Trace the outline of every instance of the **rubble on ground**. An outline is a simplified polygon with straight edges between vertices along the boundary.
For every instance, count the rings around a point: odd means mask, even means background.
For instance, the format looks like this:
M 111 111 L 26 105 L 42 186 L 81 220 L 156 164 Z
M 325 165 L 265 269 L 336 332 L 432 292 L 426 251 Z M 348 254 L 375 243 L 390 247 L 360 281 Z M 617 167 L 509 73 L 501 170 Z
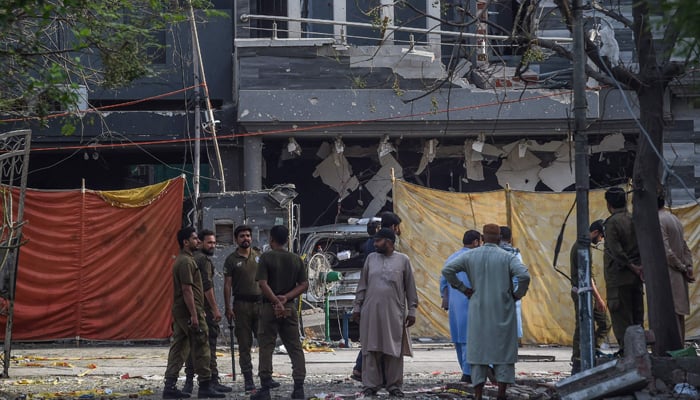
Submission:
M 557 394 L 564 400 L 626 399 L 635 400 L 658 399 L 700 398 L 697 388 L 700 387 L 700 360 L 697 356 L 694 346 L 678 353 L 687 357 L 659 357 L 651 356 L 648 351 L 648 336 L 640 325 L 628 327 L 625 336 L 625 353 L 623 357 L 604 363 L 560 381 L 556 383 Z

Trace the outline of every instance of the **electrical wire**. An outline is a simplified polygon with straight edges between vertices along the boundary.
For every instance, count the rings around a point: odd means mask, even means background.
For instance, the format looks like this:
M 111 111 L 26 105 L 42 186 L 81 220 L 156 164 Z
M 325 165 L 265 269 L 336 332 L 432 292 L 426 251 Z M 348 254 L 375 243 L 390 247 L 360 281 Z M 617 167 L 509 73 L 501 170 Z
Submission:
M 137 104 L 166 97 L 193 89 L 196 86 L 187 87 L 168 92 L 153 96 L 121 103 L 91 108 L 84 110 L 80 110 L 76 112 L 64 112 L 55 114 L 51 114 L 43 117 L 23 117 L 4 119 L 0 119 L 0 123 L 35 121 L 46 119 L 51 119 L 69 116 L 76 114 L 85 114 L 90 113 L 128 106 Z
M 498 107 L 502 104 L 509 104 L 520 103 L 526 101 L 535 101 L 553 97 L 562 96 L 573 93 L 570 91 L 560 91 L 558 92 L 516 99 L 492 102 L 480 104 L 424 112 L 362 120 L 332 123 L 302 127 L 298 127 L 283 129 L 241 133 L 234 133 L 227 135 L 218 135 L 218 139 L 230 139 L 254 136 L 262 136 L 291 133 L 322 131 L 331 128 L 360 125 L 370 123 L 411 119 L 417 117 L 440 114 L 453 111 L 457 111 L 474 110 L 489 107 Z M 135 146 L 136 142 L 129 143 L 116 143 L 93 145 L 83 145 L 40 147 L 33 147 L 30 151 L 60 151 L 91 148 L 102 149 L 109 149 L 126 148 Z M 205 141 L 213 140 L 209 137 L 205 137 L 198 139 L 184 138 L 155 140 L 138 142 L 138 146 L 172 144 L 192 142 L 196 140 Z

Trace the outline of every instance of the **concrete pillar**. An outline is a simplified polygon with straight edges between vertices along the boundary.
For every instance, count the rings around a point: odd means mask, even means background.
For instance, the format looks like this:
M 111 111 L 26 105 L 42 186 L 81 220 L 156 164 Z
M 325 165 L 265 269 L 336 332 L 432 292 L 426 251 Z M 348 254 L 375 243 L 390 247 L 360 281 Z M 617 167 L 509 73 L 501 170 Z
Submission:
M 333 0 L 333 20 L 338 21 L 347 21 L 346 0 Z M 334 25 L 334 37 L 336 41 L 342 42 L 347 41 L 343 38 L 347 38 L 347 27 L 340 25 Z M 345 33 L 341 35 L 341 29 Z
M 248 136 L 243 139 L 243 149 L 244 153 L 243 160 L 243 190 L 258 190 L 262 189 L 262 164 L 263 160 L 262 149 L 262 136 Z
M 426 0 L 426 8 L 428 16 L 434 17 L 436 19 L 430 18 L 426 18 L 426 29 L 433 30 L 440 30 L 440 25 L 439 21 L 441 17 L 440 12 L 440 6 L 441 2 L 437 2 L 433 0 Z M 430 51 L 434 53 L 437 61 L 441 60 L 441 48 L 440 44 L 441 40 L 441 35 L 432 33 L 427 35 L 427 38 L 430 45 Z
M 291 18 L 301 18 L 301 0 L 288 0 L 287 5 L 287 16 Z M 301 38 L 301 21 L 288 21 L 288 38 Z
M 392 28 L 393 28 L 395 24 L 394 9 L 394 0 L 381 0 L 381 11 L 380 15 L 383 26 L 385 20 L 387 23 L 387 28 L 384 34 L 385 39 L 384 44 L 389 45 L 393 45 L 393 37 L 394 37 Z

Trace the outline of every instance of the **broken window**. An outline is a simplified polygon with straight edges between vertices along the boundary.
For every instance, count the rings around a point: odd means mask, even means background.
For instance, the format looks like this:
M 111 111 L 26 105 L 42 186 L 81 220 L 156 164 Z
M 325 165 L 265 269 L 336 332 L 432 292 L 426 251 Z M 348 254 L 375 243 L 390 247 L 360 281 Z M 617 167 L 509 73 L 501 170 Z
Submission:
M 236 244 L 234 236 L 234 221 L 227 219 L 225 220 L 215 220 L 215 226 L 214 230 L 216 238 L 217 244 L 222 245 L 232 245 Z

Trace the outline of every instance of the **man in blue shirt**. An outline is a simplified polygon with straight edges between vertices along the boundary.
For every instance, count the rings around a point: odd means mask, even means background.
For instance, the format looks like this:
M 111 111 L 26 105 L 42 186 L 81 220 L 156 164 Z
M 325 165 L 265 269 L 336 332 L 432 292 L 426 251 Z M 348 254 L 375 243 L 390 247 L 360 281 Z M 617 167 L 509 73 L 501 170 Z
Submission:
M 442 299 L 442 308 L 448 311 L 452 342 L 454 343 L 458 361 L 462 372 L 461 382 L 471 383 L 471 368 L 466 359 L 467 333 L 467 322 L 469 299 L 463 294 L 448 284 L 444 276 L 440 277 L 440 291 Z M 480 242 L 481 234 L 475 230 L 467 230 L 463 236 L 463 247 L 448 258 L 445 263 L 452 261 L 463 253 L 480 246 Z M 465 272 L 461 272 L 456 275 L 467 287 L 472 287 Z

